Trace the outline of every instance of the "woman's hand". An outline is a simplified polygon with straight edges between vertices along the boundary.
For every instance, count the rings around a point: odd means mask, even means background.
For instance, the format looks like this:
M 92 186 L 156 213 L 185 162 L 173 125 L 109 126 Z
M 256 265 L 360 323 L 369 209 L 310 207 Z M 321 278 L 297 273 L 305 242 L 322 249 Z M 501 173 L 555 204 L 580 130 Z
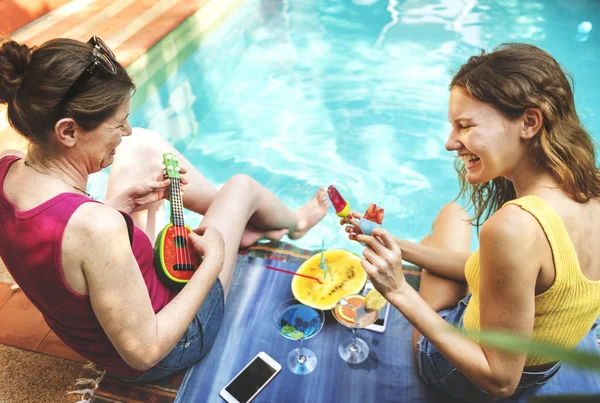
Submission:
M 170 179 L 165 177 L 163 169 L 162 171 L 150 175 L 147 179 L 140 183 L 132 186 L 126 190 L 127 194 L 126 201 L 127 199 L 132 207 L 130 211 L 134 211 L 148 204 L 169 198 L 169 189 Z M 180 176 L 181 188 L 182 194 L 184 186 L 189 182 L 182 176 Z M 186 169 L 180 166 L 180 175 L 187 173 Z
M 404 288 L 407 284 L 402 271 L 402 253 L 393 236 L 386 230 L 379 228 L 375 228 L 371 237 L 363 234 L 356 235 L 356 240 L 366 245 L 361 263 L 367 274 L 374 286 L 385 298 L 389 300 L 392 294 L 401 293 Z
M 217 267 L 219 267 L 219 272 L 222 270 L 224 261 L 225 247 L 223 237 L 219 230 L 213 226 L 200 226 L 189 233 L 188 238 L 190 240 L 191 244 L 199 253 L 203 255 L 205 260 L 212 260 Z
M 348 234 L 348 238 L 351 240 L 357 240 L 357 235 L 364 234 L 360 228 L 359 220 L 362 218 L 362 214 L 355 211 L 351 211 L 347 218 L 340 218 L 340 225 L 346 225 L 345 230 Z

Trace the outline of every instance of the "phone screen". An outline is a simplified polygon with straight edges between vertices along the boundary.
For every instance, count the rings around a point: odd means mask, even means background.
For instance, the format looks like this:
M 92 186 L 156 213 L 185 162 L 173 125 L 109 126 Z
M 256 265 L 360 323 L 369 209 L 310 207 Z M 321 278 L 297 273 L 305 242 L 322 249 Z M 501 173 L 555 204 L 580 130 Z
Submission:
M 267 381 L 275 374 L 276 370 L 259 357 L 256 357 L 249 366 L 234 379 L 225 389 L 230 394 L 240 402 L 246 402 L 260 390 Z
M 374 324 L 378 325 L 383 326 L 383 325 L 385 321 L 385 315 L 387 306 L 383 309 L 379 310 L 379 311 L 378 317 Z
M 384 308 L 379 310 L 377 320 L 373 324 L 383 326 L 385 321 L 386 312 L 389 306 L 389 302 Z M 362 294 L 365 295 L 372 289 L 374 288 L 372 284 L 368 281 L 365 286 L 363 290 Z

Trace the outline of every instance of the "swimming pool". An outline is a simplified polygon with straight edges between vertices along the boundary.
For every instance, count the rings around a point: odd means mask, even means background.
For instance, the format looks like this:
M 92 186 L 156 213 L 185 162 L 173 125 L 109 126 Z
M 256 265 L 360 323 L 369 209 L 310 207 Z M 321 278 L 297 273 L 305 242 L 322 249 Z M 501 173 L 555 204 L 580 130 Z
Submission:
M 435 1 L 357 0 L 247 0 L 206 38 L 177 71 L 132 113 L 129 123 L 158 131 L 168 139 L 214 183 L 219 186 L 235 173 L 247 173 L 269 188 L 293 209 L 302 206 L 320 186 L 335 185 L 355 209 L 364 211 L 371 201 L 386 208 L 385 227 L 397 236 L 417 241 L 430 232 L 432 220 L 444 203 L 453 200 L 459 190 L 452 155 L 443 148 L 450 128 L 446 114 L 448 87 L 453 70 L 482 48 L 488 50 L 503 42 L 530 42 L 548 51 L 575 76 L 576 100 L 581 119 L 597 141 L 600 137 L 600 123 L 597 116 L 600 99 L 600 84 L 596 77 L 600 60 L 600 14 L 596 1 L 444 0 Z M 358 252 L 363 248 L 347 240 L 332 211 L 306 238 L 293 242 L 300 247 L 319 248 L 323 238 L 327 248 L 341 247 Z M 593 28 L 587 35 L 576 30 L 582 21 L 591 21 Z M 200 222 L 196 214 L 188 214 L 185 221 L 193 226 Z

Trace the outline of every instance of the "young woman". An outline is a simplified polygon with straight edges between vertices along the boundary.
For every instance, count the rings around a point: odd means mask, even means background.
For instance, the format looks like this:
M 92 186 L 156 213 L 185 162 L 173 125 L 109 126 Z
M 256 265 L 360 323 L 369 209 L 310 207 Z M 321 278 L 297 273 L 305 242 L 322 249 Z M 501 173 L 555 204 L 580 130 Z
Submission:
M 485 329 L 500 330 L 573 348 L 589 331 L 600 314 L 600 249 L 596 246 L 600 235 L 600 172 L 596 166 L 594 143 L 579 121 L 570 84 L 557 62 L 547 53 L 534 46 L 522 44 L 505 44 L 491 53 L 472 57 L 461 68 L 451 82 L 448 116 L 452 126 L 445 148 L 456 153 L 462 195 L 469 195 L 475 211 L 473 221 L 480 229 L 480 247 L 474 254 L 469 254 L 471 227 L 467 213 L 456 202 L 444 207 L 433 224 L 433 232 L 418 245 L 395 237 L 379 228 L 370 237 L 362 234 L 355 219 L 346 228 L 350 238 L 365 243 L 363 266 L 376 287 L 415 327 L 414 344 L 421 376 L 429 383 L 454 396 L 467 401 L 482 402 L 508 397 L 529 387 L 545 383 L 559 370 L 560 364 L 554 360 L 529 354 L 512 354 L 480 344 L 457 333 L 445 331 L 452 323 L 470 331 Z M 423 268 L 419 295 L 405 282 L 401 268 L 403 259 Z
M 329 202 L 322 189 L 299 211 L 291 211 L 273 194 L 248 176 L 236 174 L 218 191 L 180 155 L 183 174 L 187 172 L 184 206 L 204 215 L 201 225 L 188 239 L 205 258 L 187 285 L 178 294 L 158 281 L 153 265 L 153 243 L 158 229 L 157 213 L 166 195 L 169 183 L 163 176 L 161 153 L 174 150 L 152 132 L 131 129 L 127 121 L 134 84 L 108 47 L 96 36 L 87 43 L 66 39 L 51 40 L 35 50 L 11 41 L 3 41 L 0 48 L 0 102 L 8 104 L 8 117 L 12 126 L 31 142 L 26 156 L 8 153 L 0 159 L 0 226 L 4 234 L 0 240 L 0 255 L 14 279 L 43 315 L 52 330 L 69 346 L 110 373 L 128 380 L 139 382 L 154 380 L 185 368 L 202 358 L 214 341 L 223 315 L 225 294 L 231 280 L 238 247 L 251 244 L 263 236 L 278 239 L 287 234 L 291 238 L 300 238 L 326 214 Z M 89 175 L 113 164 L 105 203 L 94 202 L 85 189 Z

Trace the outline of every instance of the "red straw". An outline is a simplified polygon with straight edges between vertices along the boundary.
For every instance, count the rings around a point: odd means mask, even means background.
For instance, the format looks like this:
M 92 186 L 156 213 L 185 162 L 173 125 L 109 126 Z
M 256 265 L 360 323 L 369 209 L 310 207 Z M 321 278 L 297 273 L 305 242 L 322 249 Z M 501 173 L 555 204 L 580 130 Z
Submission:
M 281 269 L 266 265 L 265 268 L 272 270 L 281 272 L 293 275 L 295 275 L 307 278 L 318 281 L 321 285 L 322 283 L 322 282 L 319 278 L 298 273 L 286 270 Z

